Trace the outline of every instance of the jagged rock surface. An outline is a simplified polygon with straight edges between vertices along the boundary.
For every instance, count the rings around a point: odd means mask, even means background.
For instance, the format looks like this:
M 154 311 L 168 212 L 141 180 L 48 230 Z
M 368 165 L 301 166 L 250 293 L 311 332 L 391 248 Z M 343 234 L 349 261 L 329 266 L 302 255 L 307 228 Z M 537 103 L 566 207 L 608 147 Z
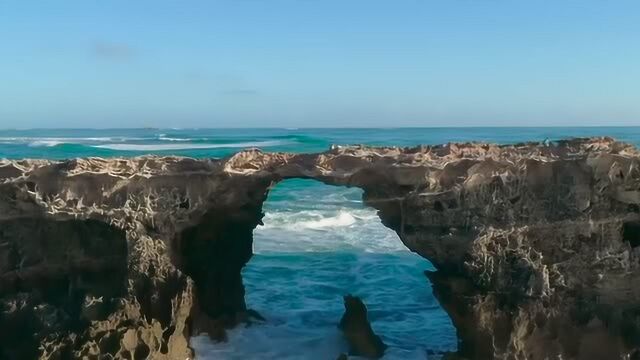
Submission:
M 127 358 L 182 359 L 192 357 L 188 337 L 202 330 L 222 339 L 225 329 L 248 319 L 240 270 L 252 256 L 252 230 L 261 223 L 262 207 L 270 186 L 285 178 L 311 178 L 329 184 L 361 187 L 367 204 L 377 209 L 384 224 L 397 232 L 404 245 L 433 262 L 437 271 L 428 273 L 435 294 L 457 329 L 460 345 L 457 356 L 472 359 L 624 359 L 640 357 L 640 153 L 631 146 L 605 138 L 561 141 L 550 145 L 532 144 L 501 146 L 482 144 L 455 144 L 409 148 L 336 147 L 322 154 L 263 153 L 257 150 L 243 151 L 227 159 L 211 160 L 153 156 L 128 159 L 87 158 L 59 162 L 39 160 L 0 161 L 0 358 Z

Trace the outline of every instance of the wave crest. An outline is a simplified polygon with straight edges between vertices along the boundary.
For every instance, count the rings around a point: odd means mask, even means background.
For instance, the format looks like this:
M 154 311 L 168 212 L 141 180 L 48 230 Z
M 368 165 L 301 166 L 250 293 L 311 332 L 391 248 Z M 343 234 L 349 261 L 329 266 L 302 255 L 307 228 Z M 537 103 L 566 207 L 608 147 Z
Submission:
M 0 142 L 4 144 L 25 144 L 31 147 L 40 147 L 42 146 L 51 147 L 63 144 L 78 144 L 85 145 L 95 143 L 100 143 L 120 141 L 129 141 L 144 140 L 143 138 L 129 137 L 0 137 Z
M 338 215 L 336 216 L 314 220 L 304 221 L 298 224 L 303 228 L 314 229 L 319 229 L 333 227 L 339 227 L 350 226 L 356 222 L 356 218 L 348 212 L 340 211 Z
M 283 212 L 267 212 L 263 220 L 264 224 L 261 229 L 278 229 L 291 231 L 320 230 L 336 227 L 346 227 L 354 224 L 359 219 L 363 219 L 359 214 L 351 213 L 346 210 L 341 210 L 337 213 L 330 213 L 323 211 L 313 211 Z

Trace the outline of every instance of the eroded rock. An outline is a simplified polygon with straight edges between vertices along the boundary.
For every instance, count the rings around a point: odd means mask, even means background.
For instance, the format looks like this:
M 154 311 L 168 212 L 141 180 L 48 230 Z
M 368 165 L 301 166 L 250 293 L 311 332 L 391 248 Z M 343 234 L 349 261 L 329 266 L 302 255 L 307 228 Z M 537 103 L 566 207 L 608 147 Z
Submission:
M 406 247 L 432 261 L 436 270 L 429 274 L 435 295 L 454 322 L 461 343 L 457 357 L 472 359 L 628 359 L 640 353 L 640 237 L 640 155 L 633 146 L 604 138 L 499 146 L 488 144 L 453 144 L 407 148 L 334 147 L 322 154 L 265 153 L 251 149 L 220 160 L 149 156 L 127 159 L 86 158 L 63 161 L 29 160 L 0 162 L 0 358 L 18 359 L 38 357 L 52 359 L 112 357 L 181 359 L 193 356 L 188 344 L 189 336 L 202 331 L 224 334 L 224 329 L 248 319 L 240 270 L 252 257 L 252 230 L 261 224 L 263 203 L 272 184 L 287 178 L 312 178 L 328 184 L 361 187 L 365 203 L 377 209 L 383 224 L 396 231 Z

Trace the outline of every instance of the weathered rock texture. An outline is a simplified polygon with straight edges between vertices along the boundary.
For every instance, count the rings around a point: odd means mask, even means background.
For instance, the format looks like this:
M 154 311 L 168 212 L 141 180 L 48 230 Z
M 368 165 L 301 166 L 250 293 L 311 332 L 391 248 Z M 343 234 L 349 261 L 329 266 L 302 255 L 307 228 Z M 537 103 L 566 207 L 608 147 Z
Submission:
M 60 162 L 32 160 L 0 162 L 0 359 L 103 357 L 181 359 L 192 356 L 187 339 L 200 330 L 222 339 L 225 329 L 248 318 L 240 270 L 252 256 L 252 231 L 262 221 L 262 204 L 271 185 L 285 178 L 311 178 L 329 184 L 361 187 L 367 204 L 377 209 L 384 224 L 397 232 L 405 246 L 430 260 L 438 271 L 428 273 L 435 294 L 452 319 L 461 342 L 458 356 L 475 359 L 624 359 L 640 357 L 640 155 L 634 147 L 605 138 L 563 141 L 546 146 L 539 144 L 510 145 L 454 144 L 433 147 L 401 148 L 336 147 L 323 154 L 264 153 L 252 149 L 218 161 L 171 157 L 144 157 L 129 159 L 79 159 Z

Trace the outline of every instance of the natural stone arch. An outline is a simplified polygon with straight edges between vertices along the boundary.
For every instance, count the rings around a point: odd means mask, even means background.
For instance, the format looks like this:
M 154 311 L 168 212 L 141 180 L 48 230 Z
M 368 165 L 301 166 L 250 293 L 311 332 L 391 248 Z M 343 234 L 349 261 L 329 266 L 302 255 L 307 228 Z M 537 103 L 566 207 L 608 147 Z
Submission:
M 322 154 L 296 154 L 244 151 L 226 159 L 194 159 L 171 157 L 143 157 L 131 159 L 78 159 L 59 162 L 35 160 L 0 161 L 0 220 L 42 217 L 57 221 L 94 219 L 125 232 L 127 244 L 127 294 L 115 299 L 121 305 L 106 319 L 78 329 L 64 329 L 40 343 L 46 356 L 88 356 L 96 352 L 101 342 L 108 340 L 118 344 L 112 354 L 140 349 L 157 359 L 188 356 L 187 339 L 200 319 L 219 321 L 242 305 L 237 295 L 218 307 L 208 307 L 200 298 L 211 299 L 221 287 L 215 279 L 233 279 L 227 276 L 215 277 L 217 262 L 195 261 L 190 244 L 180 237 L 187 229 L 209 224 L 234 224 L 243 231 L 235 232 L 218 225 L 204 232 L 226 234 L 214 242 L 246 238 L 261 219 L 261 206 L 268 186 L 284 178 L 312 178 L 331 184 L 362 187 L 365 202 L 378 210 L 383 223 L 394 230 L 407 247 L 430 260 L 438 272 L 430 274 L 435 292 L 457 328 L 461 355 L 473 359 L 543 359 L 555 357 L 590 359 L 634 357 L 640 352 L 640 316 L 638 312 L 640 255 L 629 235 L 629 224 L 640 222 L 640 153 L 631 146 L 606 138 L 561 141 L 554 143 L 499 146 L 484 144 L 450 144 L 442 146 L 407 148 L 336 147 Z M 202 237 L 196 244 L 218 251 Z

